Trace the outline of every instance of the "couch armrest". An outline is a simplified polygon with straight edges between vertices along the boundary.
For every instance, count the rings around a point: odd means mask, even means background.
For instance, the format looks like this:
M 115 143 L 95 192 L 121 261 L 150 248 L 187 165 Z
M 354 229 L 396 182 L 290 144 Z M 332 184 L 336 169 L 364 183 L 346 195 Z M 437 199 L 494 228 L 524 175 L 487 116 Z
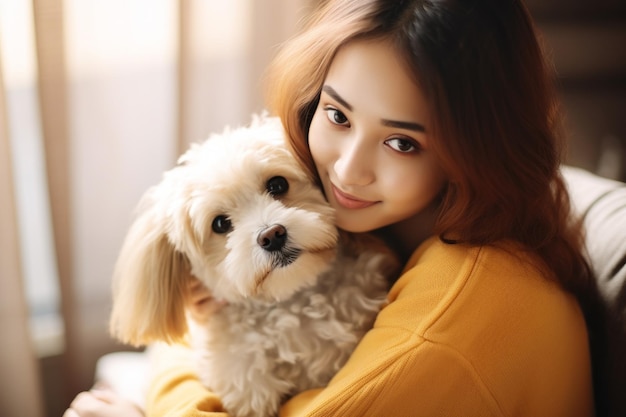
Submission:
M 572 204 L 575 214 L 582 218 L 585 229 L 585 242 L 589 261 L 596 278 L 601 298 L 605 308 L 604 339 L 599 342 L 602 352 L 595 352 L 594 359 L 600 379 L 595 381 L 596 399 L 600 405 L 599 412 L 611 416 L 626 416 L 626 399 L 624 395 L 626 387 L 626 184 L 600 177 L 582 169 L 570 167 L 563 167 L 562 172 L 568 187 Z
M 570 167 L 563 167 L 562 171 L 566 181 L 575 212 L 582 217 L 586 231 L 585 241 L 591 266 L 597 278 L 600 291 L 610 306 L 625 314 L 626 304 L 626 184 L 600 177 L 582 169 Z

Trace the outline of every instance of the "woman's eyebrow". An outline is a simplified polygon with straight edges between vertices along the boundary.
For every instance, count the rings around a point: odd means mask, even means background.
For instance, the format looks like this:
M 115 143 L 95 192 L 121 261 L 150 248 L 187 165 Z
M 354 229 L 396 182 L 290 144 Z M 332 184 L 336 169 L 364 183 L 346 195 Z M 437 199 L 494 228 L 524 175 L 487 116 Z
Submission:
M 401 129 L 410 130 L 418 132 L 425 132 L 425 127 L 418 123 L 402 121 L 398 121 L 385 119 L 380 120 L 384 126 L 392 127 Z
M 406 130 L 410 130 L 418 132 L 425 132 L 425 127 L 419 123 L 403 121 L 399 121 L 386 119 L 381 119 L 381 122 L 384 126 L 397 128 Z M 353 111 L 353 106 L 351 105 L 342 97 L 329 85 L 324 85 L 322 90 L 350 111 Z
M 347 108 L 349 111 L 353 111 L 353 107 L 340 96 L 332 87 L 328 85 L 324 85 L 322 89 L 322 91 L 326 92 L 329 95 L 343 106 Z

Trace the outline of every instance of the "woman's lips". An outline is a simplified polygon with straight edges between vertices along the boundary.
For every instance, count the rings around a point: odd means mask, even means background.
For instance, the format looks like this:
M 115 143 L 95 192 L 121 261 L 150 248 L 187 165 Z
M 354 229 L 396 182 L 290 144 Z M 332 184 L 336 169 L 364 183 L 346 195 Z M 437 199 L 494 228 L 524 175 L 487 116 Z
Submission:
M 344 193 L 333 185 L 332 188 L 333 194 L 338 204 L 346 208 L 351 209 L 362 209 L 376 204 L 376 202 L 368 201 L 361 200 L 350 195 Z

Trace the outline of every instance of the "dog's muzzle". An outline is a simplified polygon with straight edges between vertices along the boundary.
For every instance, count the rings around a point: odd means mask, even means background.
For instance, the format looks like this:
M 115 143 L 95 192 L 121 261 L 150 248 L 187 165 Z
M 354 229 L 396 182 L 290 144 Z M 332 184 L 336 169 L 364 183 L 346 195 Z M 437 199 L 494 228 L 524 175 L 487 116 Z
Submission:
M 284 267 L 294 262 L 299 257 L 300 250 L 288 247 L 286 244 L 288 239 L 287 229 L 282 225 L 278 224 L 274 224 L 260 231 L 257 237 L 257 244 L 266 251 L 272 253 L 273 263 L 275 267 Z

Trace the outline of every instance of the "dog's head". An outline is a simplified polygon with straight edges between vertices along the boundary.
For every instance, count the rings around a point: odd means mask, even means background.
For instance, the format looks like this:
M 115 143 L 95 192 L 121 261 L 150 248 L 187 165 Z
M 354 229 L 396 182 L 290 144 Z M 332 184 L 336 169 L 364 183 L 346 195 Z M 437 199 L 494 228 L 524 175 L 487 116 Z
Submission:
M 314 284 L 319 274 L 326 270 L 334 257 L 338 237 L 332 211 L 318 187 L 313 184 L 286 146 L 281 122 L 274 118 L 256 118 L 249 127 L 226 131 L 194 146 L 181 157 L 177 166 L 164 174 L 162 181 L 145 194 L 139 206 L 139 215 L 131 227 L 121 251 L 113 277 L 113 309 L 111 319 L 111 331 L 119 340 L 137 345 L 159 340 L 176 341 L 183 337 L 187 329 L 184 307 L 184 293 L 190 273 L 200 279 L 212 292 L 215 297 L 234 303 L 253 297 L 265 300 L 282 300 L 302 287 Z

